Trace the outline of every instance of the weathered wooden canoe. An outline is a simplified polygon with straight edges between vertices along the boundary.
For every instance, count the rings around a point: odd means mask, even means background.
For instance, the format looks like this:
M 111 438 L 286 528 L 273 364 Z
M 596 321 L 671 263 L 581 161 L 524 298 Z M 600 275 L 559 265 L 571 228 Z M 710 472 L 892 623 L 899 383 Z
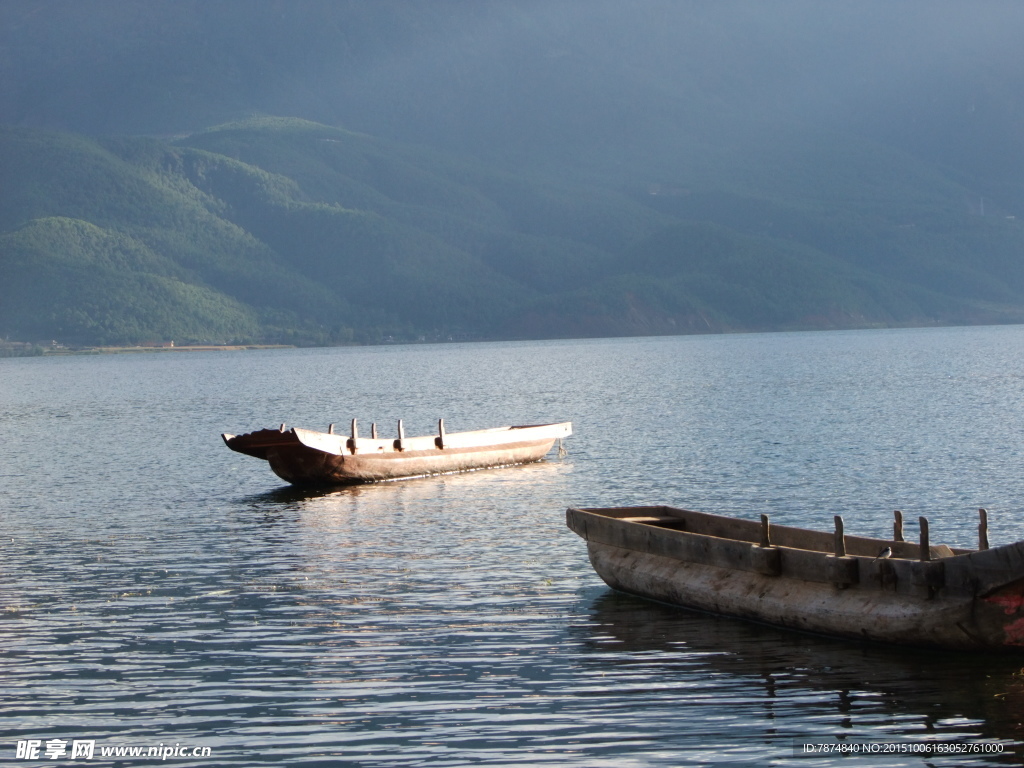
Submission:
M 567 526 L 587 541 L 590 560 L 598 575 L 612 588 L 669 604 L 822 634 L 900 644 L 952 649 L 1024 650 L 1024 541 L 988 549 L 986 516 L 983 509 L 979 550 L 929 545 L 927 521 L 921 517 L 921 543 L 904 542 L 899 512 L 892 540 L 845 535 L 838 516 L 835 534 L 770 524 L 766 515 L 758 522 L 661 506 L 647 507 L 567 510 Z
M 242 435 L 222 434 L 223 441 L 232 450 L 266 460 L 279 477 L 295 485 L 355 484 L 384 481 L 534 462 L 542 460 L 557 440 L 571 435 L 571 423 L 504 427 L 460 433 L 446 433 L 443 420 L 439 421 L 438 435 L 406 438 L 400 420 L 397 439 L 378 438 L 375 424 L 369 438 L 359 437 L 357 423 L 354 419 L 350 436 L 334 434 L 333 425 L 325 432 L 296 428 L 266 429 Z

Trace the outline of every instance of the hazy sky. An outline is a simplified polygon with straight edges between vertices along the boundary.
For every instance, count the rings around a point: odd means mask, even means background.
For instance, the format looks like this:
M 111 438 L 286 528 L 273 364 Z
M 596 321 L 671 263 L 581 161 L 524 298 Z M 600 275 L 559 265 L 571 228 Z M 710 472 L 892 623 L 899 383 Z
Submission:
M 96 133 L 170 133 L 193 130 L 254 113 L 297 115 L 408 141 L 433 143 L 462 151 L 504 153 L 515 160 L 536 152 L 631 162 L 636 153 L 695 151 L 705 155 L 768 150 L 783 137 L 842 131 L 1001 177 L 1006 184 L 1024 167 L 1017 144 L 1024 127 L 1024 3 L 1008 0 L 961 2 L 866 0 L 830 1 L 684 0 L 379 0 L 373 3 L 324 0 L 5 0 L 0 6 L 0 111 L 3 121 Z

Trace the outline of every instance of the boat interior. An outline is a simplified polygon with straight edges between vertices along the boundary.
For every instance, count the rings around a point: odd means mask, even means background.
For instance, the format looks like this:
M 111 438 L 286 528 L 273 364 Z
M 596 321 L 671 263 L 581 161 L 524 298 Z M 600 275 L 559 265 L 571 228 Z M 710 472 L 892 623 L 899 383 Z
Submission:
M 842 530 L 842 518 L 836 517 L 837 532 L 818 531 L 770 523 L 766 514 L 760 521 L 748 520 L 666 506 L 643 506 L 645 507 L 593 508 L 584 511 L 620 520 L 658 528 L 684 531 L 693 534 L 721 539 L 836 554 L 837 539 L 841 539 L 842 555 L 875 558 L 887 547 L 891 550 L 891 559 L 921 560 L 922 542 L 902 540 L 902 514 L 897 512 L 893 532 L 901 535 L 890 539 L 858 536 L 847 534 Z M 952 548 L 944 544 L 928 545 L 928 559 L 939 559 L 974 552 L 973 549 Z M 988 525 L 983 514 L 983 525 Z M 923 528 L 927 532 L 927 521 Z

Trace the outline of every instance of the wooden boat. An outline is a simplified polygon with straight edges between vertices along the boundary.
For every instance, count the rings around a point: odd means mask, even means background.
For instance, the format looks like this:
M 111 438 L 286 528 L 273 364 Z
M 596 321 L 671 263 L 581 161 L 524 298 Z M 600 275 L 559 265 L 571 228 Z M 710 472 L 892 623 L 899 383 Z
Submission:
M 982 509 L 978 550 L 929 544 L 927 519 L 920 518 L 921 542 L 903 541 L 901 513 L 897 512 L 893 540 L 845 535 L 840 516 L 833 533 L 770 524 L 766 514 L 757 522 L 663 506 L 645 507 L 567 510 L 567 526 L 587 541 L 590 560 L 598 575 L 614 589 L 670 604 L 800 630 L 848 638 L 949 649 L 1024 650 L 1024 541 L 989 549 L 987 538 L 987 515 Z
M 326 432 L 295 428 L 266 429 L 242 435 L 222 434 L 223 441 L 233 450 L 268 461 L 272 470 L 283 480 L 296 485 L 354 484 L 384 481 L 535 462 L 543 459 L 556 441 L 571 435 L 571 422 L 528 426 L 514 426 L 459 433 L 446 433 L 443 420 L 439 421 L 437 435 L 407 438 L 400 420 L 397 439 L 379 438 L 374 424 L 369 438 L 359 437 L 357 421 L 352 419 L 350 436 L 335 434 L 333 423 Z

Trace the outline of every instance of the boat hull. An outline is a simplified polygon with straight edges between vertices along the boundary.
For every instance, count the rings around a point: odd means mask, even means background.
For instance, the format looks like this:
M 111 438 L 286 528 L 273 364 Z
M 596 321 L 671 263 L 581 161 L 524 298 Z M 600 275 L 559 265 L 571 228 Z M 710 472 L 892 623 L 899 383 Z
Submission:
M 664 603 L 809 632 L 847 638 L 942 649 L 1024 651 L 1024 546 L 1020 543 L 985 551 L 964 553 L 931 561 L 885 562 L 866 556 L 835 557 L 832 553 L 782 546 L 761 547 L 755 540 L 736 540 L 655 527 L 570 509 L 567 517 L 570 527 L 587 540 L 588 556 L 597 574 L 613 589 Z
M 1008 643 L 1003 627 L 1005 614 L 996 605 L 980 611 L 972 599 L 939 601 L 874 592 L 843 590 L 832 585 L 765 576 L 675 560 L 599 544 L 589 544 L 589 558 L 597 574 L 613 589 L 673 605 L 761 622 L 797 630 L 861 640 L 961 650 L 1019 647 L 1016 642 Z
M 554 438 L 515 443 L 494 448 L 470 448 L 458 450 L 435 449 L 376 455 L 335 455 L 302 447 L 281 447 L 268 450 L 266 458 L 273 472 L 282 479 L 295 485 L 318 484 L 354 484 L 386 481 L 537 462 L 544 458 L 554 445 Z

